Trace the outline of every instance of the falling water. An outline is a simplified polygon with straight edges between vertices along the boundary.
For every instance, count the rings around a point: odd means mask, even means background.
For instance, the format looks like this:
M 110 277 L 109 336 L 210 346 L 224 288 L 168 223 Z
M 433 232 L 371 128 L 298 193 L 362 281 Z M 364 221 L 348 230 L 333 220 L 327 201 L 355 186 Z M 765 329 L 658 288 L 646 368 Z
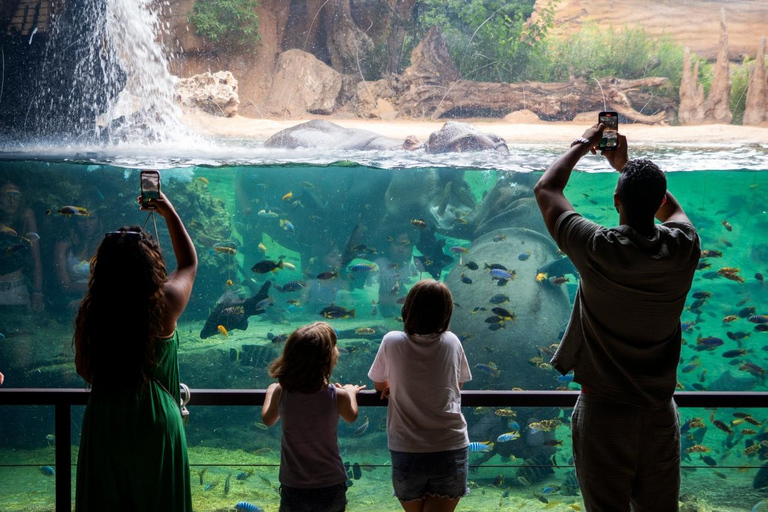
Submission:
M 54 19 L 54 27 L 47 48 L 43 76 L 24 119 L 24 129 L 49 139 L 79 142 L 101 141 L 111 143 L 161 143 L 175 140 L 185 133 L 181 120 L 181 110 L 175 100 L 174 79 L 169 70 L 169 60 L 162 46 L 163 25 L 159 18 L 156 3 L 151 0 L 80 0 L 65 3 L 63 11 Z

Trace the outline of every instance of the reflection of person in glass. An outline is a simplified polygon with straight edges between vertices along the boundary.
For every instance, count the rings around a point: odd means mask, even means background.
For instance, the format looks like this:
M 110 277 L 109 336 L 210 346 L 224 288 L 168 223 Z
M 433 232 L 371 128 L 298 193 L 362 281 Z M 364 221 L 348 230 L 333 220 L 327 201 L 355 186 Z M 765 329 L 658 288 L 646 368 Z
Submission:
M 413 247 L 408 233 L 404 232 L 391 239 L 387 247 L 385 257 L 379 258 L 375 261 L 379 269 L 380 273 L 378 304 L 378 309 L 382 316 L 389 317 L 400 315 L 401 306 L 397 301 L 406 294 L 406 280 L 410 279 L 411 271 L 410 267 Z
M 54 261 L 56 274 L 67 308 L 71 310 L 78 308 L 79 303 L 87 289 L 90 272 L 90 259 L 95 254 L 103 235 L 103 224 L 101 220 L 100 210 L 92 210 L 88 216 L 75 216 L 70 219 L 74 224 L 67 238 L 60 240 L 56 245 L 54 253 Z
M 574 371 L 574 381 L 581 385 L 581 392 L 572 416 L 573 449 L 577 476 L 587 510 L 612 510 L 677 511 L 680 481 L 680 425 L 674 398 L 681 347 L 681 326 L 680 319 L 700 255 L 700 238 L 681 206 L 668 190 L 665 174 L 650 160 L 628 160 L 626 137 L 619 135 L 617 149 L 603 152 L 610 165 L 620 172 L 612 203 L 619 214 L 619 227 L 606 228 L 580 216 L 563 193 L 574 167 L 587 152 L 595 153 L 605 127 L 601 124 L 588 129 L 569 150 L 548 168 L 534 189 L 548 231 L 581 274 L 570 323 L 551 362 L 562 375 Z
M 0 306 L 27 306 L 37 313 L 44 309 L 42 289 L 43 284 L 39 240 L 36 220 L 32 210 L 23 206 L 22 201 L 23 197 L 20 188 L 11 182 L 0 187 L 0 250 L 0 300 Z M 26 279 L 25 272 L 31 264 L 32 274 L 31 278 L 32 290 L 31 295 Z
M 137 225 L 106 234 L 94 258 L 88 290 L 77 316 L 74 339 L 76 370 L 92 388 L 83 419 L 81 442 L 78 460 L 75 511 L 80 512 L 119 510 L 188 512 L 192 510 L 187 447 L 180 409 L 180 384 L 177 354 L 179 339 L 176 324 L 189 299 L 197 268 L 197 258 L 193 244 L 180 218 L 163 193 L 152 203 L 153 209 L 166 220 L 178 266 L 175 271 L 167 275 L 164 259 L 155 240 Z

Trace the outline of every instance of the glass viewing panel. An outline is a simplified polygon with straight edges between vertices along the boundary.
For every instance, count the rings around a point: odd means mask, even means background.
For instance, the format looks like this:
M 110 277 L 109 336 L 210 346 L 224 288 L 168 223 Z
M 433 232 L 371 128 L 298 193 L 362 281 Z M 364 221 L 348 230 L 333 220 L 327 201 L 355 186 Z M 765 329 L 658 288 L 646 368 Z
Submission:
M 162 170 L 163 190 L 175 204 L 194 241 L 201 262 L 192 298 L 179 323 L 181 376 L 192 388 L 264 388 L 270 383 L 265 366 L 281 351 L 286 335 L 302 324 L 325 319 L 337 330 L 341 357 L 334 374 L 338 381 L 363 383 L 383 333 L 402 328 L 399 309 L 408 289 L 421 278 L 435 277 L 449 284 L 456 304 L 451 328 L 462 340 L 474 375 L 466 389 L 578 389 L 577 385 L 551 368 L 548 361 L 568 320 L 578 277 L 547 235 L 531 190 L 540 173 L 436 168 L 387 169 L 359 166 L 192 167 Z M 768 173 L 757 171 L 670 172 L 669 185 L 700 232 L 704 251 L 683 316 L 683 344 L 678 381 L 683 390 L 740 391 L 765 390 L 765 348 L 768 335 L 760 321 L 768 303 L 768 290 L 762 281 L 768 259 L 768 223 L 762 195 L 768 186 Z M 36 216 L 46 310 L 35 314 L 23 307 L 7 307 L 2 322 L 1 352 L 7 387 L 79 387 L 83 383 L 74 370 L 71 342 L 74 316 L 83 288 L 61 286 L 62 267 L 73 282 L 92 255 L 79 252 L 79 245 L 124 225 L 143 225 L 148 218 L 135 204 L 139 186 L 138 171 L 108 165 L 28 162 L 3 162 L 4 177 L 20 186 L 22 204 Z M 617 175 L 609 173 L 577 173 L 566 194 L 583 216 L 608 225 L 617 220 L 611 199 Z M 33 274 L 24 240 L 3 232 L 2 259 Z M 234 320 L 223 312 L 221 303 L 252 305 L 255 295 L 266 302 Z M 167 232 L 161 218 L 157 232 L 171 269 L 175 265 Z M 490 265 L 504 265 L 512 278 L 499 281 L 489 272 Z M 65 207 L 81 207 L 90 214 L 69 213 Z M 657 153 L 656 160 L 673 157 Z
M 701 234 L 703 254 L 682 317 L 683 341 L 677 389 L 689 391 L 766 391 L 768 332 L 768 211 L 765 205 L 768 176 L 764 37 L 768 32 L 768 7 L 754 1 L 631 2 L 591 1 L 588 11 L 572 0 L 360 1 L 314 3 L 292 0 L 276 11 L 263 0 L 225 2 L 237 12 L 221 25 L 223 2 L 177 2 L 172 9 L 134 0 L 62 2 L 0 1 L 0 367 L 9 388 L 82 388 L 72 357 L 73 320 L 88 281 L 89 261 L 104 234 L 125 225 L 144 225 L 154 233 L 154 220 L 138 210 L 139 168 L 160 169 L 162 189 L 176 206 L 194 242 L 201 263 L 191 300 L 179 322 L 181 379 L 192 388 L 266 388 L 266 366 L 281 350 L 287 335 L 300 325 L 325 319 L 337 330 L 341 355 L 333 380 L 363 384 L 383 333 L 401 328 L 400 304 L 414 282 L 430 276 L 448 283 L 456 302 L 451 328 L 461 338 L 473 373 L 469 390 L 578 389 L 571 376 L 561 376 L 547 364 L 567 324 L 579 277 L 548 235 L 531 190 L 544 170 L 605 110 L 619 113 L 619 133 L 629 136 L 630 156 L 650 158 L 667 172 L 669 186 Z M 280 429 L 260 430 L 255 409 L 194 408 L 189 432 L 196 508 L 211 510 L 250 500 L 275 509 Z M 683 499 L 748 511 L 761 497 L 753 488 L 764 487 L 765 413 L 735 416 L 739 411 L 683 410 L 683 441 L 684 458 Z M 468 507 L 521 509 L 575 504 L 566 411 L 517 412 L 526 447 L 531 417 L 562 420 L 551 436 L 564 442 L 522 454 L 513 461 L 494 456 L 473 471 Z M 52 408 L 14 407 L 0 412 L 0 509 L 16 510 L 21 500 L 41 509 L 52 503 Z M 339 428 L 343 458 L 352 464 L 351 511 L 391 503 L 383 408 L 363 411 L 359 424 Z M 600 157 L 584 157 L 571 178 L 565 195 L 586 218 L 611 226 L 619 220 L 612 201 L 617 177 Z M 491 441 L 504 421 L 493 410 L 466 410 L 474 442 Z M 545 468 L 554 453 L 557 464 L 541 479 L 511 467 L 536 455 Z M 315 133 L 266 140 L 280 131 L 312 118 Z M 156 232 L 171 269 L 175 267 L 167 229 L 160 218 Z M 485 136 L 462 124 L 438 133 L 446 121 L 471 121 Z M 206 69 L 231 73 L 180 81 Z M 366 417 L 371 421 L 363 437 L 352 434 Z M 681 18 L 697 30 L 677 30 Z

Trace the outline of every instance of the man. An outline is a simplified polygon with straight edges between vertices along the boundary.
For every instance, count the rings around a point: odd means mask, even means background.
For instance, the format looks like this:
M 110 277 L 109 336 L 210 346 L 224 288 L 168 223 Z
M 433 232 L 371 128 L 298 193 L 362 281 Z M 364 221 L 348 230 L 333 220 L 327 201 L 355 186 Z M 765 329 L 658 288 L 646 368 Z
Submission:
M 576 470 L 587 511 L 677 511 L 680 480 L 680 436 L 677 410 L 673 400 L 681 342 L 680 318 L 700 254 L 700 238 L 683 210 L 667 188 L 664 173 L 649 160 L 627 160 L 627 139 L 619 134 L 617 149 L 602 153 L 613 168 L 620 171 L 613 202 L 619 214 L 619 227 L 607 228 L 587 220 L 577 213 L 563 193 L 575 164 L 590 150 L 595 155 L 604 127 L 602 123 L 587 130 L 541 177 L 534 191 L 548 229 L 562 251 L 569 256 L 580 273 L 580 282 L 569 326 L 551 362 L 562 375 L 574 370 L 574 380 L 583 387 L 572 417 L 572 437 Z M 654 215 L 662 224 L 654 224 Z

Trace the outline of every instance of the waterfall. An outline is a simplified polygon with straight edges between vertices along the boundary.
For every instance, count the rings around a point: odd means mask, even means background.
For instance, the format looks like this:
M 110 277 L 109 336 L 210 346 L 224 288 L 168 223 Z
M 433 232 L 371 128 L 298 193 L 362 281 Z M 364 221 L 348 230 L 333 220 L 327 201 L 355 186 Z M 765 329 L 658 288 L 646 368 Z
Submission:
M 69 0 L 54 18 L 52 31 L 45 51 L 44 68 L 24 119 L 22 130 L 58 142 L 100 142 L 139 144 L 171 142 L 187 133 L 181 122 L 181 109 L 175 100 L 174 79 L 169 70 L 169 59 L 162 46 L 163 25 L 159 17 L 157 2 L 150 0 Z

